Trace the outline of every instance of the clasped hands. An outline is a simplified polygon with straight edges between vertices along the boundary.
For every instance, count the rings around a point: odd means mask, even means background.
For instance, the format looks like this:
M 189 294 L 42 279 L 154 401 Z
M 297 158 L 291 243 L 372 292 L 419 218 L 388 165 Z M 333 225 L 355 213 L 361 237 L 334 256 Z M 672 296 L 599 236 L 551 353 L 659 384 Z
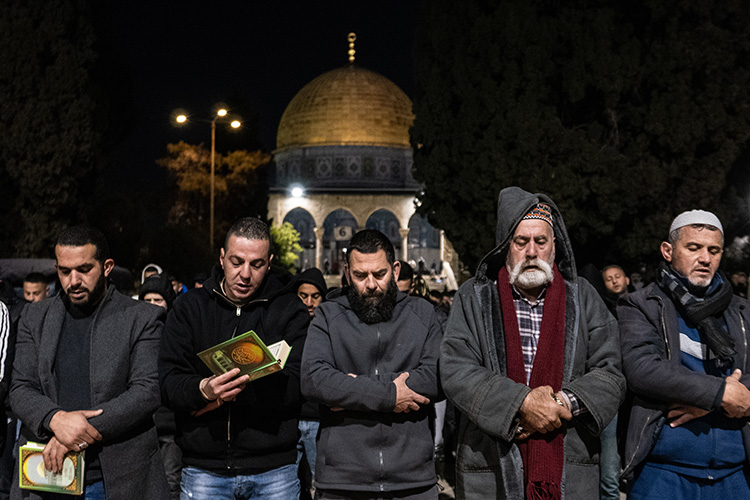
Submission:
M 421 405 L 429 404 L 430 400 L 426 397 L 419 394 L 412 390 L 406 385 L 406 381 L 409 377 L 409 372 L 403 372 L 391 382 L 396 386 L 396 403 L 393 410 L 394 413 L 408 413 L 411 411 L 418 411 Z M 343 408 L 333 406 L 332 411 L 342 411 Z M 346 375 L 357 379 L 357 374 L 349 373 Z
M 725 385 L 722 400 L 722 408 L 729 418 L 744 418 L 750 416 L 750 390 L 743 384 L 739 381 L 743 373 L 737 368 L 731 375 L 725 378 Z M 667 417 L 673 420 L 669 423 L 670 427 L 676 427 L 696 418 L 706 415 L 709 411 L 698 407 L 681 404 L 676 404 L 670 407 Z
M 514 437 L 518 440 L 526 439 L 536 432 L 543 434 L 553 431 L 562 426 L 562 420 L 572 420 L 572 414 L 561 393 L 554 393 L 551 386 L 541 386 L 531 390 L 524 400 L 518 412 L 519 424 Z M 559 404 L 558 400 L 564 404 Z
M 102 438 L 101 434 L 87 420 L 103 413 L 103 409 L 96 410 L 86 410 L 66 412 L 61 410 L 55 413 L 50 421 L 49 426 L 54 435 L 46 445 L 42 453 L 46 469 L 54 473 L 58 473 L 62 471 L 63 462 L 65 454 L 72 451 L 81 451 Z
M 240 372 L 239 368 L 235 368 L 219 376 L 213 375 L 210 377 L 202 379 L 199 386 L 202 396 L 210 402 L 203 408 L 193 413 L 194 416 L 199 416 L 220 406 L 225 402 L 233 401 L 244 388 L 249 380 L 249 375 L 237 376 Z

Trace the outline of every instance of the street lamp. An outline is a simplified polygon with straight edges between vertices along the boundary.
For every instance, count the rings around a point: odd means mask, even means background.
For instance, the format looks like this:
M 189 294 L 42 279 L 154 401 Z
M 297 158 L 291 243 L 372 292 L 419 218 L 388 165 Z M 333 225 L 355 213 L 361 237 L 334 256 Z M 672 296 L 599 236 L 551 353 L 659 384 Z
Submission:
M 210 121 L 211 125 L 211 157 L 210 184 L 210 221 L 209 238 L 211 252 L 214 248 L 214 223 L 215 201 L 215 139 L 216 123 L 227 116 L 228 111 L 224 108 L 221 108 L 216 111 L 216 115 Z M 183 124 L 188 122 L 188 116 L 181 114 L 175 117 L 177 124 Z M 241 127 L 241 122 L 237 120 L 232 120 L 229 125 L 235 129 Z M 191 118 L 194 121 L 201 121 L 206 122 L 210 120 Z

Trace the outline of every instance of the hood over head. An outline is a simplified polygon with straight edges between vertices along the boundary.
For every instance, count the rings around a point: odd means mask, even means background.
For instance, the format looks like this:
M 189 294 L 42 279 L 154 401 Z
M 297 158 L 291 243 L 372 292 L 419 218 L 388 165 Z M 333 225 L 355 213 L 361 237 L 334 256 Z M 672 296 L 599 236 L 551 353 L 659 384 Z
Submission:
M 315 286 L 319 291 L 322 297 L 325 297 L 328 291 L 324 276 L 320 270 L 316 268 L 310 268 L 295 277 L 296 284 L 295 285 L 298 289 L 300 284 L 306 283 Z
M 162 297 L 166 302 L 169 310 L 171 310 L 176 295 L 172 286 L 171 282 L 165 274 L 157 274 L 146 278 L 140 288 L 138 296 L 140 300 L 144 300 L 145 295 L 149 293 L 156 293 L 162 296 Z
M 550 206 L 553 222 L 556 250 L 555 260 L 562 275 L 567 281 L 576 277 L 576 267 L 571 244 L 563 218 L 554 202 L 546 195 L 540 193 L 532 194 L 516 186 L 502 189 L 498 197 L 496 236 L 496 247 L 489 252 L 482 260 L 478 266 L 477 275 L 485 274 L 492 279 L 496 278 L 499 270 L 504 266 L 508 248 L 513 234 L 517 226 L 526 214 L 530 212 L 538 203 L 545 203 Z

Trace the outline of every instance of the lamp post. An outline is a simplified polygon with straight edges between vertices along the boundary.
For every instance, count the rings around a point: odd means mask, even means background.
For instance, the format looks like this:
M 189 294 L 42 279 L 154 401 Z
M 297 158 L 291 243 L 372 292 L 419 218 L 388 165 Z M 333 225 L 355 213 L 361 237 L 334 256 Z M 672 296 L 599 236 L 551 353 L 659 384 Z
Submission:
M 210 191 L 209 240 L 211 252 L 214 248 L 214 224 L 215 202 L 215 136 L 217 119 L 219 120 L 226 117 L 228 112 L 225 108 L 218 109 L 214 118 L 210 120 L 211 128 L 210 180 Z M 188 116 L 181 114 L 176 117 L 176 121 L 180 124 L 185 124 L 188 120 Z M 232 128 L 238 128 L 242 125 L 238 120 L 234 120 L 229 123 Z M 193 121 L 207 121 L 209 120 L 193 119 Z

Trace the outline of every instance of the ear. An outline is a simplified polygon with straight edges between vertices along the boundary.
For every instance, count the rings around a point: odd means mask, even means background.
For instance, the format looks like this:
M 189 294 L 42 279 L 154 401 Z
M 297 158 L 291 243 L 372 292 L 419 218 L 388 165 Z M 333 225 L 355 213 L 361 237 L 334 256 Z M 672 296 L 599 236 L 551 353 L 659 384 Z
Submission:
M 104 277 L 108 277 L 113 269 L 115 264 L 113 258 L 112 260 L 111 258 L 104 261 L 103 267 Z
M 270 265 L 272 261 L 274 256 L 273 254 L 269 254 L 269 259 L 268 264 Z
M 661 253 L 663 257 L 667 262 L 671 263 L 672 260 L 673 248 L 671 244 L 665 241 L 661 244 L 660 250 L 661 248 Z
M 395 261 L 392 267 L 395 281 L 398 281 L 399 278 L 401 265 L 399 261 Z
M 223 270 L 224 266 L 223 261 L 225 257 L 225 251 L 223 247 L 220 250 L 219 262 Z
M 630 284 L 630 278 L 626 276 L 625 275 L 625 280 L 626 286 L 629 286 Z

